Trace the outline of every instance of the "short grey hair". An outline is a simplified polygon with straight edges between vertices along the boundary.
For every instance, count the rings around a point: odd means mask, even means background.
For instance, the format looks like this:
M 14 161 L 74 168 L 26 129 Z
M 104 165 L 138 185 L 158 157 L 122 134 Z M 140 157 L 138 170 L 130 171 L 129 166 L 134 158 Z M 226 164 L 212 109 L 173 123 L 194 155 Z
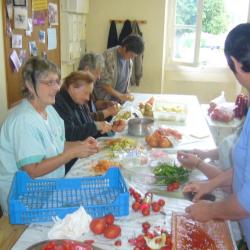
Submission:
M 85 70 L 86 67 L 88 67 L 90 71 L 91 70 L 102 69 L 104 66 L 104 59 L 102 55 L 93 52 L 89 52 L 89 53 L 84 54 L 81 58 L 79 63 L 78 70 Z
M 61 77 L 60 70 L 58 66 L 52 62 L 48 60 L 38 57 L 31 57 L 25 64 L 22 70 L 22 74 L 23 84 L 22 91 L 23 97 L 30 99 L 34 98 L 33 97 L 26 85 L 26 83 L 28 83 L 32 85 L 36 93 L 37 85 L 41 79 L 46 77 L 49 73 L 53 73 L 57 74 L 59 78 Z

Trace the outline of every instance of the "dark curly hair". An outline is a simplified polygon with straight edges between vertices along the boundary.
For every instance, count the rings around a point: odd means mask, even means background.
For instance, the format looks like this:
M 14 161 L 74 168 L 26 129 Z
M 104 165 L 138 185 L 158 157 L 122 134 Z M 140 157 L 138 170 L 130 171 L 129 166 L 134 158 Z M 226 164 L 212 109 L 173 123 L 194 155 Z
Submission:
M 244 23 L 237 26 L 230 31 L 225 41 L 224 50 L 225 55 L 229 66 L 231 70 L 235 73 L 235 66 L 233 61 L 231 58 L 231 56 L 235 58 L 236 60 L 242 64 L 242 70 L 246 72 L 250 72 L 250 23 Z
M 124 38 L 121 43 L 121 46 L 126 48 L 126 51 L 130 51 L 138 55 L 142 54 L 144 51 L 144 42 L 141 36 L 135 34 L 131 34 Z

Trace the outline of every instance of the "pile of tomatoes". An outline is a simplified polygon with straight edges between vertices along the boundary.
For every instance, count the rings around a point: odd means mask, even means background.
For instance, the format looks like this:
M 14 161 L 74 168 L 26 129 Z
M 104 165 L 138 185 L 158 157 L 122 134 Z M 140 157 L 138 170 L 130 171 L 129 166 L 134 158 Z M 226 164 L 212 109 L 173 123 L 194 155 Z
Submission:
M 130 239 L 128 241 L 131 246 L 134 246 L 133 250 L 149 250 L 154 249 L 167 250 L 171 250 L 172 243 L 171 238 L 171 234 L 170 234 L 165 230 L 158 227 L 154 228 L 158 230 L 151 231 L 151 226 L 149 222 L 146 222 L 142 223 L 142 230 L 143 234 L 138 235 L 137 237 Z
M 103 217 L 93 219 L 90 224 L 90 228 L 93 233 L 98 235 L 103 234 L 105 238 L 110 239 L 114 239 L 121 235 L 121 229 L 119 225 L 114 224 L 114 220 L 115 220 L 114 216 L 112 214 L 108 214 Z M 119 245 L 121 241 L 117 241 L 116 243 L 115 241 L 115 245 Z
M 153 201 L 153 200 L 149 202 L 145 202 L 145 200 L 141 195 L 141 194 L 137 192 L 137 191 L 130 187 L 129 190 L 130 194 L 134 199 L 135 200 L 132 205 L 132 208 L 135 212 L 140 211 L 145 216 L 151 215 L 150 214 L 151 207 L 153 212 L 159 212 L 164 205 L 165 205 L 165 201 L 162 199 L 157 200 L 159 201 Z M 146 193 L 144 197 L 148 196 L 147 195 L 147 193 Z
M 90 240 L 88 241 L 82 242 L 78 242 L 73 240 L 52 240 L 48 242 L 41 247 L 41 250 L 92 250 L 92 243 L 95 242 Z

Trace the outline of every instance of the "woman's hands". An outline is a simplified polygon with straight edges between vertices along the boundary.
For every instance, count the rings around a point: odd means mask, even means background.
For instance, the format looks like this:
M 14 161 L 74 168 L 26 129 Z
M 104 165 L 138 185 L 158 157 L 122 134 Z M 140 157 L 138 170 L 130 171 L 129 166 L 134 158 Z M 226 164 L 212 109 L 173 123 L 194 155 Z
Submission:
M 185 212 L 187 213 L 187 217 L 201 222 L 206 222 L 210 220 L 214 219 L 213 208 L 213 202 L 201 200 L 201 201 L 198 202 L 187 207 L 186 206 Z
M 184 187 L 183 192 L 191 192 L 195 193 L 195 195 L 192 201 L 195 202 L 195 203 L 187 207 L 185 210 L 188 215 L 188 217 L 201 222 L 205 222 L 210 220 L 214 218 L 212 207 L 213 202 L 203 200 L 199 200 L 202 196 L 211 192 L 212 192 L 215 187 L 210 179 L 205 181 L 203 181 L 191 182 Z
M 97 129 L 102 134 L 106 133 L 112 130 L 112 125 L 109 123 L 105 121 L 101 121 L 99 122 L 95 122 Z
M 102 111 L 104 115 L 105 118 L 110 116 L 114 116 L 119 112 L 120 108 L 120 104 L 115 102 L 114 101 L 112 105 L 110 105 Z
M 124 120 L 120 119 L 121 120 L 114 121 L 112 125 L 109 123 L 105 121 L 101 122 L 97 122 L 95 123 L 97 127 L 97 130 L 101 132 L 101 134 L 103 134 L 108 132 L 112 130 L 115 132 L 122 132 L 124 129 L 126 125 L 126 122 Z
M 98 152 L 100 149 L 99 145 L 96 139 L 92 138 L 93 137 L 89 137 L 83 141 L 78 141 L 73 144 L 72 145 L 68 150 L 69 150 L 72 155 L 71 159 L 76 158 L 82 158 L 87 157 Z
M 214 190 L 215 186 L 214 186 L 212 181 L 210 180 L 204 180 L 206 181 L 201 181 L 191 182 L 186 185 L 183 190 L 183 194 L 184 193 L 192 192 L 196 194 L 195 195 L 192 201 L 195 202 L 197 202 L 202 196 L 211 192 Z
M 205 159 L 210 157 L 209 152 L 210 151 L 195 149 L 188 151 L 188 153 L 195 155 L 201 159 L 201 160 L 205 160 Z
M 120 101 L 123 103 L 127 101 L 133 101 L 134 100 L 134 96 L 128 93 L 124 94 L 120 94 L 119 97 Z
M 116 121 L 114 121 L 112 126 L 112 130 L 115 132 L 121 132 L 125 129 L 126 123 L 126 121 L 122 119 Z
M 189 169 L 193 169 L 198 168 L 202 161 L 201 158 L 197 157 L 195 154 L 191 153 L 187 152 L 189 153 L 182 151 L 178 151 L 177 154 L 177 158 L 180 163 L 185 167 Z

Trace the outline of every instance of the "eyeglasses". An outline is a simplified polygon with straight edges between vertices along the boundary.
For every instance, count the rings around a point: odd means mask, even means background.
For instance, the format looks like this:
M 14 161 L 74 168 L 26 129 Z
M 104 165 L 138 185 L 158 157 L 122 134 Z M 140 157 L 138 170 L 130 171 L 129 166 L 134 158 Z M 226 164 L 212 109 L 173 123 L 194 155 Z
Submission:
M 46 85 L 50 87 L 59 86 L 61 85 L 61 80 L 59 79 L 55 80 L 40 80 L 39 82 Z

